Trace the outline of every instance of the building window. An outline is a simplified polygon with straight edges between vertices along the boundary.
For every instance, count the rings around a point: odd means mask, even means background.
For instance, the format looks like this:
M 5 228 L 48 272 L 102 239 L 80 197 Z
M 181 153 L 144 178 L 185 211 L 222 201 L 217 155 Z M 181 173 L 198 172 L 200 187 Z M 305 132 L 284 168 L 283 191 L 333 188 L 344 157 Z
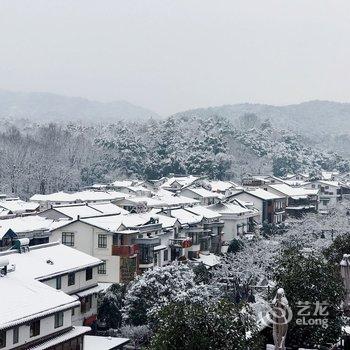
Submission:
M 0 331 L 0 348 L 2 348 L 6 347 L 6 331 Z
M 34 337 L 40 335 L 40 320 L 36 320 L 36 321 L 31 322 L 30 327 L 30 337 Z
M 93 276 L 93 269 L 91 268 L 87 268 L 86 271 L 86 281 L 89 280 L 91 280 Z
M 76 315 L 75 314 L 75 308 L 72 308 L 71 313 L 72 316 Z
M 75 284 L 75 273 L 69 273 L 68 276 L 68 286 L 71 286 Z
M 81 304 L 81 313 L 83 314 L 87 312 L 91 309 L 92 305 L 92 296 L 90 295 L 83 298 L 82 297 Z
M 59 277 L 56 277 L 56 289 L 59 290 L 61 289 L 62 284 L 62 280 L 61 276 L 57 276 Z
M 107 235 L 103 234 L 99 234 L 98 237 L 98 248 L 107 248 Z
M 15 327 L 13 330 L 13 344 L 14 344 L 18 343 L 19 339 L 19 327 Z
M 163 256 L 163 260 L 166 261 L 168 261 L 169 257 L 168 256 L 168 250 L 164 250 Z
M 56 313 L 55 315 L 54 328 L 58 328 L 63 326 L 63 321 L 64 315 L 63 311 Z
M 62 244 L 66 245 L 67 246 L 73 247 L 74 245 L 74 233 L 68 232 L 63 232 L 62 235 Z
M 103 260 L 103 264 L 99 265 L 98 268 L 98 274 L 106 274 L 106 260 Z

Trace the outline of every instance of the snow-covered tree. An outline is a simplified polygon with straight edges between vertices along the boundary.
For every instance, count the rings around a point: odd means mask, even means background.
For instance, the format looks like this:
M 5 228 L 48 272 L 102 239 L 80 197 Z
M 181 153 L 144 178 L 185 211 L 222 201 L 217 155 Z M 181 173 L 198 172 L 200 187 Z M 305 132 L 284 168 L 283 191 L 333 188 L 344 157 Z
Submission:
M 251 313 L 248 306 L 243 304 L 238 305 L 224 300 L 205 306 L 194 303 L 171 303 L 162 309 L 159 315 L 159 322 L 154 336 L 149 347 L 150 350 L 160 350 L 164 349 L 173 350 L 177 349 L 210 350 L 218 349 L 225 350 L 238 349 L 236 350 L 259 349 L 261 345 L 255 335 L 256 333 L 255 320 L 251 317 Z
M 123 311 L 123 318 L 126 324 L 139 325 L 147 324 L 155 319 L 158 312 L 165 306 L 174 301 L 184 302 L 189 299 L 204 303 L 214 297 L 215 293 L 220 294 L 216 287 L 202 284 L 198 285 L 195 281 L 196 275 L 188 265 L 175 263 L 168 266 L 147 271 L 136 279 L 129 287 L 126 294 Z

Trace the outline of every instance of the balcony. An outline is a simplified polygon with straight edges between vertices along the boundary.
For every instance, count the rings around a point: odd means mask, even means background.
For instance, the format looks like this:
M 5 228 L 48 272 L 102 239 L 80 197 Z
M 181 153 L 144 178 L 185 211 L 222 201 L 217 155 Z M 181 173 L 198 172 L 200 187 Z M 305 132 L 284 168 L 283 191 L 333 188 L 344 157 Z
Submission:
M 127 257 L 133 256 L 139 252 L 139 248 L 138 245 L 134 244 L 135 245 L 113 245 L 112 248 L 112 255 L 116 256 Z
M 171 247 L 184 248 L 188 248 L 192 246 L 192 240 L 190 238 L 186 237 L 187 238 L 183 237 L 185 238 L 178 238 L 170 239 L 170 245 Z

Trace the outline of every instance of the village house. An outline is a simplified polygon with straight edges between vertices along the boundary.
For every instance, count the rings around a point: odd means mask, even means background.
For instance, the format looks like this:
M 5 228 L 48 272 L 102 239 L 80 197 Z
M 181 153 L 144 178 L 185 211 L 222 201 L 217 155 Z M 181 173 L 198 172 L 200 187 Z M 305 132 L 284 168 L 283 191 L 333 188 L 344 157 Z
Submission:
M 242 188 L 238 184 L 231 181 L 222 181 L 216 180 L 218 181 L 213 181 L 205 180 L 203 186 L 204 188 L 208 189 L 208 190 L 222 195 L 223 196 L 230 194 L 233 191 L 238 188 Z
M 284 179 L 287 180 L 294 180 L 308 182 L 310 179 L 310 175 L 307 173 L 297 173 L 295 174 L 287 174 Z
M 301 188 L 288 186 L 287 184 L 272 184 L 265 187 L 270 192 L 275 194 L 279 196 L 284 196 L 286 199 L 286 213 L 291 216 L 296 217 L 300 217 L 305 214 L 311 212 L 317 212 L 318 208 L 319 196 L 319 188 L 311 189 Z
M 244 187 L 262 187 L 268 184 L 279 184 L 284 183 L 284 180 L 280 178 L 273 175 L 266 175 L 261 174 L 257 175 L 253 175 L 245 177 L 242 179 L 242 183 Z
M 168 179 L 160 184 L 159 188 L 167 190 L 172 192 L 176 192 L 184 188 L 191 186 L 197 185 L 201 185 L 202 180 L 206 177 L 198 177 L 190 175 L 188 176 L 177 176 L 168 178 Z
M 224 224 L 223 229 L 222 241 L 223 247 L 227 247 L 232 240 L 238 237 L 242 238 L 244 236 L 248 234 L 254 234 L 255 226 L 259 223 L 255 220 L 260 216 L 258 210 L 250 209 L 243 205 L 238 203 L 237 201 L 233 201 L 233 203 L 227 203 L 223 202 L 207 207 L 212 211 L 219 213 Z
M 321 213 L 327 213 L 330 209 L 335 207 L 337 203 L 341 200 L 342 195 L 341 194 L 341 184 L 337 181 L 333 181 L 318 180 L 310 182 L 306 186 L 306 188 L 317 189 L 319 190 L 319 200 L 318 211 Z
M 31 202 L 26 202 L 18 198 L 5 198 L 4 200 L 0 200 L 0 210 L 2 213 L 1 218 L 10 217 L 29 215 L 33 215 L 39 211 L 39 204 Z
M 90 327 L 82 327 L 97 317 L 97 293 L 96 270 L 102 261 L 57 243 L 52 243 L 30 247 L 28 239 L 16 240 L 16 245 L 14 249 L 0 253 L 0 295 L 2 300 L 6 300 L 1 307 L 0 330 L 0 348 L 7 349 L 26 349 L 34 347 L 39 343 L 49 341 L 54 342 L 52 346 L 61 345 L 79 344 L 82 349 L 83 335 L 90 330 Z
M 13 245 L 15 240 L 22 238 L 28 238 L 31 246 L 34 245 L 41 244 L 49 242 L 49 237 L 51 234 L 50 229 L 53 223 L 53 220 L 49 220 L 37 215 L 32 216 L 18 217 L 0 220 L 0 251 L 10 249 Z
M 195 200 L 197 200 L 203 205 L 209 205 L 214 204 L 220 201 L 221 196 L 217 193 L 212 192 L 205 189 L 201 187 L 191 188 L 193 187 L 188 187 L 181 190 L 180 193 L 183 196 L 191 198 Z
M 286 203 L 286 198 L 282 196 L 277 195 L 259 188 L 257 189 L 247 190 L 243 190 L 228 197 L 228 199 L 237 199 L 242 200 L 246 202 L 251 202 L 255 208 L 259 210 L 259 215 L 258 220 L 259 224 L 267 223 L 268 224 L 279 224 L 285 221 L 286 217 L 285 211 Z
M 139 273 L 154 266 L 154 247 L 161 245 L 162 226 L 157 220 L 156 216 L 152 217 L 148 212 L 143 215 L 141 214 L 117 215 L 109 215 L 87 218 L 81 218 L 67 222 L 57 222 L 55 227 L 51 230 L 52 234 L 50 241 L 59 241 L 102 260 L 103 264 L 98 271 L 98 282 L 125 283 L 131 281 Z

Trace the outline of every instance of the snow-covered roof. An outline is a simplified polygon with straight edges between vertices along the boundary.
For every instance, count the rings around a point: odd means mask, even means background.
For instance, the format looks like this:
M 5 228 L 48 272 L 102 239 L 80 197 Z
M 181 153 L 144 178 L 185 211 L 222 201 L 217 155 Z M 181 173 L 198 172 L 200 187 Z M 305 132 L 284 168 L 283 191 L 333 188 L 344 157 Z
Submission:
M 199 254 L 199 258 L 197 258 L 193 259 L 197 262 L 203 263 L 205 265 L 210 268 L 220 264 L 220 257 L 214 254 L 210 253 L 211 254 Z
M 162 201 L 165 207 L 177 206 L 186 205 L 192 205 L 197 204 L 200 202 L 199 201 L 185 196 L 179 195 L 175 195 L 172 193 L 168 191 L 164 190 L 160 190 L 157 192 L 155 197 L 161 201 Z
M 310 195 L 317 195 L 319 191 L 318 189 L 307 189 L 299 187 L 292 187 L 286 184 L 275 184 L 273 185 L 269 185 L 269 187 L 289 197 L 306 197 Z
M 8 258 L 10 265 L 14 264 L 21 275 L 32 278 L 32 279 L 43 280 L 55 276 L 91 266 L 96 266 L 100 264 L 101 260 L 77 250 L 66 246 L 57 242 L 49 243 L 30 247 L 30 251 L 22 254 L 14 250 L 3 252 L 0 253 L 0 257 L 6 256 Z
M 75 219 L 79 216 L 81 217 L 85 217 L 98 216 L 103 214 L 99 211 L 85 204 L 74 204 L 76 205 L 57 206 L 53 206 L 52 209 L 60 213 L 73 219 Z
M 235 188 L 239 185 L 235 183 L 230 181 L 210 181 L 207 183 L 211 186 L 211 190 L 215 192 L 224 192 L 229 189 L 234 188 Z
M 126 345 L 129 341 L 129 339 L 125 338 L 110 337 L 100 336 L 86 335 L 88 336 L 84 336 L 84 341 L 83 346 L 84 350 L 108 350 L 113 349 L 119 346 Z
M 105 202 L 107 203 L 100 202 L 102 203 L 88 203 L 89 207 L 96 209 L 104 215 L 121 214 L 128 214 L 128 211 L 125 210 L 117 205 L 110 202 Z
M 258 188 L 259 189 L 249 190 L 245 190 L 244 192 L 252 195 L 261 199 L 266 200 L 280 199 L 283 197 L 274 194 L 268 191 Z
M 15 199 L 17 200 L 1 200 L 0 203 L 0 207 L 1 207 L 10 211 L 15 214 L 34 211 L 38 209 L 39 208 L 39 204 L 31 202 L 26 202 L 19 199 Z
M 187 188 L 183 190 L 184 196 L 186 196 L 185 193 L 185 191 L 190 191 L 201 197 L 206 198 L 219 198 L 218 194 L 207 190 L 203 188 L 197 187 L 199 188 Z
M 284 180 L 284 183 L 290 186 L 295 187 L 302 187 L 308 184 L 308 182 L 301 180 Z
M 6 234 L 9 229 L 13 231 L 18 234 L 21 233 L 27 233 L 35 231 L 49 231 L 54 220 L 50 220 L 37 215 L 33 216 L 29 216 L 12 218 L 8 219 L 0 220 L 0 240 Z
M 339 182 L 337 181 L 330 181 L 322 180 L 318 180 L 319 183 L 327 186 L 335 187 L 339 187 Z
M 124 199 L 117 203 L 121 204 L 119 205 L 124 205 L 127 203 L 138 205 L 142 203 L 145 203 L 147 207 L 152 208 L 152 207 L 156 207 L 160 208 L 164 206 L 165 206 L 165 202 L 157 198 L 153 197 L 142 197 L 139 196 L 135 197 L 129 197 Z
M 118 199 L 125 198 L 125 194 L 120 192 L 112 191 L 90 191 L 86 190 L 86 191 L 77 192 L 73 193 L 59 192 L 46 195 L 37 194 L 33 195 L 30 199 L 31 201 L 40 202 L 61 202 L 72 203 L 78 201 L 84 202 L 105 201 L 109 201 Z
M 331 171 L 333 172 L 322 171 L 321 174 L 322 179 L 327 181 L 333 180 L 331 179 L 335 176 L 338 176 L 339 174 L 339 172 L 337 172 Z
M 80 221 L 100 228 L 107 231 L 112 232 L 118 232 L 121 230 L 121 226 L 128 228 L 145 225 L 149 222 L 152 217 L 157 219 L 157 215 L 153 215 L 149 213 L 141 213 L 139 214 L 117 215 L 104 216 L 89 218 L 84 218 L 80 219 Z
M 173 183 L 176 182 L 180 184 L 182 188 L 183 187 L 186 187 L 192 184 L 199 179 L 201 178 L 197 177 L 190 175 L 191 176 L 172 177 L 170 178 L 166 181 L 159 187 L 164 188 L 171 188 Z
M 131 180 L 117 180 L 110 184 L 113 186 L 116 187 L 128 187 L 132 186 L 134 182 Z
M 160 223 L 161 223 L 163 228 L 170 228 L 174 227 L 174 226 L 178 220 L 179 219 L 171 217 L 164 215 L 160 215 L 156 214 L 151 216 L 158 218 L 159 222 Z
M 203 218 L 201 215 L 198 215 L 190 212 L 185 209 L 175 209 L 171 210 L 171 216 L 178 219 L 179 221 L 182 225 L 187 224 L 195 224 L 201 222 Z
M 53 289 L 45 284 L 35 280 L 26 275 L 26 271 L 32 268 L 29 266 L 23 271 L 21 266 L 16 266 L 15 271 L 8 272 L 6 276 L 0 277 L 0 298 L 4 301 L 1 306 L 0 329 L 6 329 L 31 320 L 38 317 L 42 317 L 56 312 L 75 307 L 80 305 L 79 301 L 60 290 Z
M 220 218 L 221 216 L 219 212 L 210 209 L 210 207 L 206 207 L 199 205 L 197 205 L 197 206 L 185 208 L 186 210 L 198 215 L 202 216 L 207 219 L 213 219 Z
M 31 347 L 30 350 L 42 350 L 51 349 L 56 345 L 60 344 L 69 340 L 75 338 L 88 332 L 91 331 L 91 328 L 86 326 L 74 326 L 72 329 L 41 344 L 34 347 Z M 85 340 L 85 336 L 84 336 L 84 342 Z
M 252 212 L 251 210 L 235 204 L 229 203 L 219 203 L 208 206 L 208 207 L 211 211 L 215 211 L 221 214 L 246 214 Z

